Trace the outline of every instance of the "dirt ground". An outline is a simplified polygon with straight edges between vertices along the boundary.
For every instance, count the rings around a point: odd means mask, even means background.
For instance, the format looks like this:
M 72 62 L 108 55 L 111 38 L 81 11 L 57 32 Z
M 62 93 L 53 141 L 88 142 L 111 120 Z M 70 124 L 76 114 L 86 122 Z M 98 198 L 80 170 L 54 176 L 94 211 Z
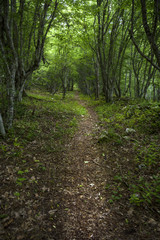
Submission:
M 105 188 L 113 177 L 113 170 L 114 166 L 111 161 L 108 161 L 108 156 L 103 154 L 102 149 L 97 140 L 97 133 L 99 130 L 98 119 L 96 113 L 82 101 L 77 100 L 88 109 L 88 114 L 82 117 L 80 121 L 78 130 L 72 139 L 67 142 L 65 150 L 58 157 L 52 153 L 45 154 L 41 151 L 42 139 L 41 144 L 37 141 L 32 142 L 27 148 L 25 157 L 30 164 L 30 182 L 24 185 L 24 190 L 21 194 L 21 198 L 13 196 L 12 187 L 14 188 L 15 174 L 18 168 L 18 163 L 8 160 L 7 167 L 1 162 L 1 193 L 0 202 L 2 208 L 0 213 L 5 216 L 1 219 L 0 228 L 0 240 L 90 240 L 131 240 L 160 239 L 160 230 L 157 225 L 157 220 L 151 222 L 151 216 L 146 217 L 142 209 L 136 210 L 124 200 L 117 201 L 111 204 L 109 200 L 111 199 L 111 192 Z M 38 170 L 38 162 L 42 162 L 45 166 L 46 170 L 40 173 Z M 37 166 L 34 165 L 37 159 Z

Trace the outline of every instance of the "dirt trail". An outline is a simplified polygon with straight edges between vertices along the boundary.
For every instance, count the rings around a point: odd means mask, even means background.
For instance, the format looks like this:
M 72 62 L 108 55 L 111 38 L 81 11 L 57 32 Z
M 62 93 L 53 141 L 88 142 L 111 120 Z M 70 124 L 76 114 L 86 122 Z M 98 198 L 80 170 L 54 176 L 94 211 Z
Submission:
M 60 239 L 72 240 L 77 240 L 98 239 L 96 240 L 110 239 L 108 217 L 111 213 L 110 208 L 109 210 L 106 203 L 105 188 L 105 184 L 107 176 L 103 166 L 102 165 L 102 161 L 104 161 L 102 154 L 98 148 L 94 135 L 95 130 L 97 130 L 97 123 L 98 121 L 95 112 L 88 108 L 88 115 L 83 117 L 80 123 L 79 128 L 72 141 L 68 145 L 68 150 L 64 157 L 65 161 L 65 166 L 64 171 L 65 172 L 61 173 L 64 177 L 62 185 L 63 185 L 62 199 L 63 201 L 63 209 L 66 211 L 64 219 L 61 219 L 63 227 L 62 228 L 62 236 L 60 236 Z

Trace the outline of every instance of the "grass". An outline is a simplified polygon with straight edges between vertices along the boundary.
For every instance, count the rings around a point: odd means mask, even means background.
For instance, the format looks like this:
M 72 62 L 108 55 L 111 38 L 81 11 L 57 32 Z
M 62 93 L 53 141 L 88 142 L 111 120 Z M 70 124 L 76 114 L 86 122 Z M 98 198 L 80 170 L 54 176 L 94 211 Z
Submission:
M 45 92 L 42 93 L 37 90 L 33 92 L 28 92 L 28 97 L 23 98 L 23 102 L 16 107 L 16 118 L 13 129 L 10 132 L 9 137 L 13 139 L 13 142 L 16 137 L 18 137 L 21 143 L 22 142 L 27 144 L 28 141 L 32 141 L 38 136 L 44 135 L 48 134 L 48 130 L 52 132 L 52 140 L 60 139 L 67 135 L 73 134 L 77 126 L 77 122 L 79 117 L 87 113 L 85 108 L 80 105 L 75 101 L 73 101 L 74 96 L 73 93 L 68 93 L 65 100 L 61 100 L 61 94 L 57 94 L 53 96 Z
M 31 183 L 38 184 L 38 181 L 31 175 L 34 171 L 38 171 L 39 174 L 46 171 L 47 160 L 42 157 L 54 152 L 54 157 L 60 158 L 65 150 L 69 140 L 74 134 L 78 127 L 78 123 L 81 116 L 87 114 L 86 109 L 80 105 L 74 99 L 74 93 L 71 92 L 66 95 L 66 99 L 62 101 L 62 94 L 55 94 L 54 97 L 50 94 L 37 90 L 33 91 L 28 91 L 26 97 L 24 97 L 23 102 L 16 105 L 15 119 L 13 127 L 9 132 L 5 141 L 1 138 L 0 143 L 0 157 L 1 161 L 7 160 L 9 165 L 14 164 L 15 170 L 13 169 L 15 177 L 15 187 L 13 187 L 14 195 L 20 198 L 23 186 Z M 32 157 L 37 154 L 38 159 Z M 34 144 L 39 147 L 33 148 Z

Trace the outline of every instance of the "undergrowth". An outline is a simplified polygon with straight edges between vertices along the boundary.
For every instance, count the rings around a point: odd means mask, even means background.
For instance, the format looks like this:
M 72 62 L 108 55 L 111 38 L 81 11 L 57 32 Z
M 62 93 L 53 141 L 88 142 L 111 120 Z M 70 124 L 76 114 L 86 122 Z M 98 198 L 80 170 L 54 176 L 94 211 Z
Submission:
M 98 141 L 101 145 L 104 153 L 103 154 L 107 156 L 108 161 L 112 162 L 114 170 L 113 172 L 114 176 L 111 186 L 108 187 L 112 193 L 112 198 L 111 196 L 110 203 L 121 198 L 127 199 L 132 204 L 140 206 L 150 206 L 160 213 L 160 157 L 160 104 L 155 102 L 154 103 L 143 101 L 124 98 L 120 100 L 118 99 L 111 103 L 105 103 L 102 99 L 96 101 L 85 96 L 83 99 L 87 100 L 90 106 L 94 107 L 98 114 L 100 121 L 100 128 L 101 128 Z
M 75 101 L 73 101 L 73 97 L 74 97 L 73 93 L 68 93 L 65 100 L 62 100 L 61 94 L 55 94 L 54 97 L 46 92 L 42 93 L 37 90 L 33 92 L 27 92 L 28 96 L 24 98 L 22 103 L 18 104 L 16 107 L 16 113 L 15 120 L 13 128 L 9 133 L 9 139 L 14 141 L 14 139 L 18 137 L 20 142 L 23 142 L 23 144 L 27 144 L 27 142 L 33 141 L 37 137 L 44 137 L 49 138 L 49 132 L 53 133 L 52 134 L 52 142 L 57 140 L 61 140 L 65 139 L 65 136 L 72 136 L 77 126 L 78 117 L 82 115 L 86 114 L 86 109 L 81 106 Z
M 6 160 L 10 162 L 10 164 L 15 164 L 15 170 L 17 167 L 17 177 L 15 181 L 16 189 L 13 191 L 15 192 L 14 196 L 20 197 L 20 192 L 21 192 L 19 188 L 28 182 L 32 182 L 36 183 L 34 179 L 30 179 L 29 175 L 30 175 L 34 168 L 40 171 L 45 171 L 45 166 L 47 163 L 47 158 L 42 161 L 38 159 L 33 159 L 33 155 L 37 153 L 33 151 L 35 149 L 28 146 L 34 145 L 39 147 L 37 154 L 39 155 L 42 154 L 46 155 L 50 153 L 54 153 L 54 158 L 58 155 L 62 155 L 63 151 L 65 151 L 66 145 L 71 137 L 73 136 L 78 126 L 78 122 L 81 116 L 87 114 L 86 109 L 80 105 L 74 100 L 73 102 L 74 93 L 68 93 L 65 100 L 62 100 L 62 94 L 55 94 L 54 97 L 46 92 L 35 90 L 32 92 L 28 91 L 22 102 L 16 105 L 15 118 L 13 128 L 9 131 L 5 140 L 3 139 L 0 140 L 0 158 L 2 162 Z M 33 165 L 30 170 L 29 171 L 30 165 Z M 30 148 L 32 152 L 30 154 Z

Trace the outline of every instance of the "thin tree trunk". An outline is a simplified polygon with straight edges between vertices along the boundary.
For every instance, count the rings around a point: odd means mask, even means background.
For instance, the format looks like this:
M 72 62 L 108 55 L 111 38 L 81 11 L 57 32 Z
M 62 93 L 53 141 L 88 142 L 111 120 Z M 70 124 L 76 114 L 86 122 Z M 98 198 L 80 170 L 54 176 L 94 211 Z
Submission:
M 10 129 L 12 127 L 14 115 L 14 111 L 15 95 L 15 70 L 12 74 L 12 75 L 9 80 L 10 80 L 9 87 L 9 92 L 8 101 L 9 99 L 8 103 L 9 101 L 8 108 L 8 114 L 7 119 L 8 129 Z
M 97 57 L 96 60 L 94 57 L 94 62 L 95 76 L 95 99 L 99 99 L 99 65 Z
M 132 71 L 130 69 L 129 74 L 129 82 L 128 86 L 129 92 L 130 97 L 132 97 L 131 85 L 132 81 Z
M 142 16 L 143 26 L 148 40 L 150 44 L 151 48 L 152 49 L 157 60 L 158 65 L 160 68 L 160 51 L 158 45 L 155 40 L 155 34 L 157 26 L 157 20 L 158 16 L 156 11 L 155 15 L 156 13 L 155 20 L 155 28 L 152 34 L 152 32 L 151 32 L 148 22 L 147 15 L 146 2 L 145 0 L 141 0 L 141 8 Z
M 2 116 L 0 112 L 0 133 L 4 138 L 6 134 L 4 126 Z
M 157 100 L 159 103 L 160 99 L 160 87 L 158 85 L 157 94 Z
M 155 84 L 153 84 L 153 101 L 156 101 L 156 91 Z

